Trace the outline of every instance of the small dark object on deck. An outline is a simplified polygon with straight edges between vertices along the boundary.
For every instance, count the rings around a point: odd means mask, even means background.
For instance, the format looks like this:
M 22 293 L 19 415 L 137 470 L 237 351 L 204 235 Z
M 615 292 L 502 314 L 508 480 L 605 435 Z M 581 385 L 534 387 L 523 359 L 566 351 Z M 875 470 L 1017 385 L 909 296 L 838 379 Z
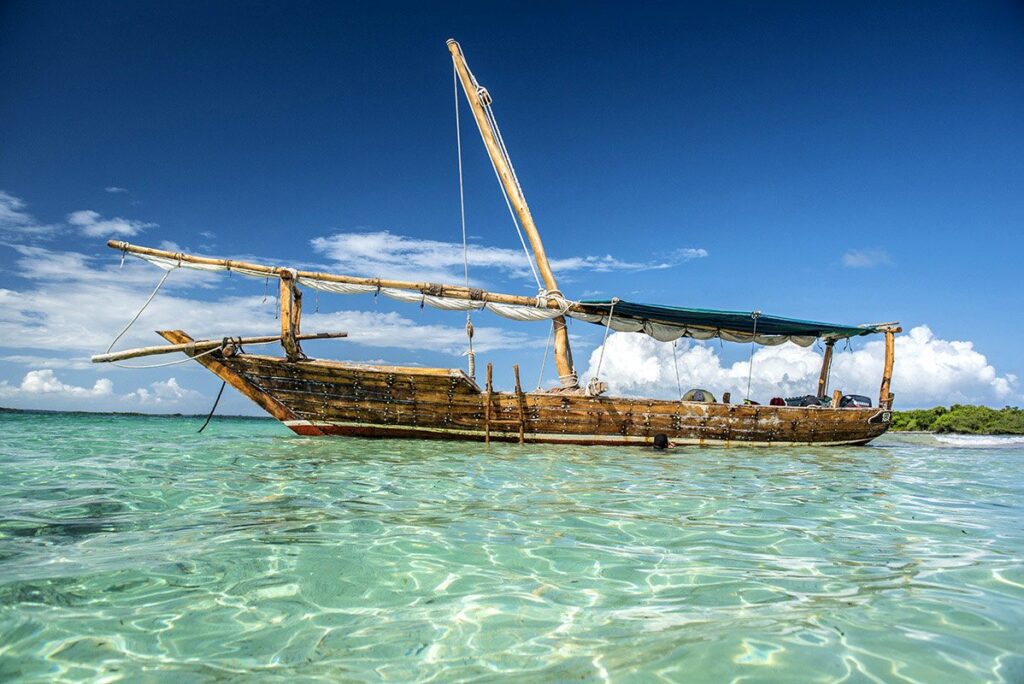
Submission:
M 839 402 L 839 407 L 842 408 L 852 407 L 857 408 L 870 408 L 872 405 L 871 400 L 869 397 L 862 395 L 844 395 Z
M 784 399 L 785 405 L 801 407 L 820 406 L 824 404 L 821 399 L 813 395 L 808 394 L 801 396 L 788 398 Z

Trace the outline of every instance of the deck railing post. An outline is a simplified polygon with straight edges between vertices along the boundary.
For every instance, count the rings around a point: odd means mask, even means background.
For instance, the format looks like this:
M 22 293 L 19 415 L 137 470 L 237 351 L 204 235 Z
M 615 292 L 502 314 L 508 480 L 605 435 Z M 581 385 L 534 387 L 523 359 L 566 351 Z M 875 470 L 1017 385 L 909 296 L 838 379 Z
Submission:
M 520 380 L 519 368 L 518 364 L 514 364 L 513 368 L 515 383 L 515 392 L 517 401 L 518 421 L 518 440 L 521 445 L 525 440 L 525 421 L 526 419 L 524 401 L 524 395 L 522 391 Z
M 492 382 L 493 374 L 493 363 L 489 362 L 487 366 L 486 377 L 485 408 L 485 443 L 489 445 L 490 439 L 490 429 L 492 409 L 492 400 L 493 386 Z

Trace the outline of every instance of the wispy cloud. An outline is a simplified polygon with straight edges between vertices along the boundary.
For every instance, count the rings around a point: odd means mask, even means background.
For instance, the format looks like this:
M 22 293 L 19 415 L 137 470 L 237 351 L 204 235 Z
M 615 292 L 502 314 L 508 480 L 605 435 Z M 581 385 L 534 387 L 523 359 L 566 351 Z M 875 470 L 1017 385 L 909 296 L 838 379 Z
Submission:
M 14 354 L 0 357 L 0 361 L 17 364 L 34 368 L 68 369 L 79 370 L 94 368 L 87 356 L 79 357 L 65 358 L 35 355 L 31 354 Z
M 103 189 L 108 193 L 115 194 L 127 193 L 128 189 L 122 187 L 114 186 L 108 186 Z
M 155 284 L 156 280 L 153 268 L 138 259 L 128 259 L 121 267 L 114 258 L 99 259 L 74 251 L 59 251 L 37 246 L 9 245 L 19 256 L 16 261 L 18 277 L 52 286 L 60 283 L 67 287 L 95 284 L 129 288 L 151 289 Z M 217 278 L 216 274 L 199 271 L 190 271 L 177 278 L 169 278 L 164 288 L 205 286 Z
M 30 214 L 24 210 L 27 206 L 25 202 L 19 198 L 4 191 L 0 190 L 0 235 L 9 238 L 42 237 L 51 235 L 59 230 L 59 226 L 53 225 L 42 225 Z
M 371 276 L 386 275 L 397 278 L 443 282 L 457 282 L 463 278 L 463 246 L 458 243 L 423 239 L 395 234 L 388 231 L 342 233 L 313 239 L 311 243 L 314 250 L 332 261 L 334 267 L 349 273 Z M 576 256 L 550 259 L 552 269 L 560 273 L 578 271 L 609 272 L 613 271 L 628 272 L 670 268 L 689 260 L 706 257 L 707 251 L 698 247 L 673 250 L 666 258 L 644 262 L 624 261 L 612 256 Z M 520 250 L 471 244 L 464 253 L 472 274 L 472 269 L 491 269 L 507 275 L 522 277 L 530 274 L 530 259 Z
M 166 240 L 164 240 L 159 243 L 159 248 L 163 250 L 178 253 L 182 253 L 187 251 L 180 246 L 177 242 Z
M 880 266 L 887 266 L 892 264 L 892 260 L 887 252 L 881 249 L 850 249 L 845 252 L 842 257 L 842 263 L 845 267 L 852 268 L 872 268 Z
M 103 219 L 98 212 L 91 210 L 79 210 L 68 215 L 68 222 L 72 225 L 79 227 L 83 234 L 90 237 L 110 237 L 114 236 L 125 237 L 133 236 L 147 228 L 155 227 L 159 224 L 119 218 Z

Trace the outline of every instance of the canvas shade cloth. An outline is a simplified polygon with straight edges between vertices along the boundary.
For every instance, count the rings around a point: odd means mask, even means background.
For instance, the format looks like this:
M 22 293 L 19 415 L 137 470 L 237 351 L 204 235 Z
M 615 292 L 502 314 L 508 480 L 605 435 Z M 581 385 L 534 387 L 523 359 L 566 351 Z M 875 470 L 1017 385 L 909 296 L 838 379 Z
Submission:
M 622 300 L 585 300 L 578 303 L 582 311 L 571 311 L 566 314 L 577 319 L 605 326 L 609 325 L 608 316 L 611 311 L 610 329 L 622 332 L 642 332 L 660 341 L 667 342 L 686 337 L 702 340 L 718 338 L 733 342 L 756 342 L 763 345 L 777 345 L 787 341 L 803 346 L 810 346 L 817 339 L 836 340 L 882 332 L 883 327 L 872 325 L 857 326 L 826 323 L 759 314 L 755 322 L 754 312 L 730 311 L 676 307 L 635 303 Z

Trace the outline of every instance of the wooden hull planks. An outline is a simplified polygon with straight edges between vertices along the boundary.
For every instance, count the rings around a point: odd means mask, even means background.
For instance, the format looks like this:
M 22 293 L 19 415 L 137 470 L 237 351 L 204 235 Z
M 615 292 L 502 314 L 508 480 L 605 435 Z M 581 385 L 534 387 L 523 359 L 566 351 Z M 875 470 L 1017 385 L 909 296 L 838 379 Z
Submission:
M 511 442 L 649 446 L 657 434 L 665 434 L 674 445 L 786 446 L 791 445 L 863 445 L 888 430 L 888 412 L 880 409 L 753 406 L 553 393 L 484 392 L 461 370 L 371 365 L 317 360 L 288 361 L 282 358 L 244 354 L 226 358 L 217 353 L 196 360 L 240 390 L 299 435 L 333 435 L 386 438 L 484 440 L 489 432 L 491 440 Z M 188 337 L 175 330 L 174 342 Z

